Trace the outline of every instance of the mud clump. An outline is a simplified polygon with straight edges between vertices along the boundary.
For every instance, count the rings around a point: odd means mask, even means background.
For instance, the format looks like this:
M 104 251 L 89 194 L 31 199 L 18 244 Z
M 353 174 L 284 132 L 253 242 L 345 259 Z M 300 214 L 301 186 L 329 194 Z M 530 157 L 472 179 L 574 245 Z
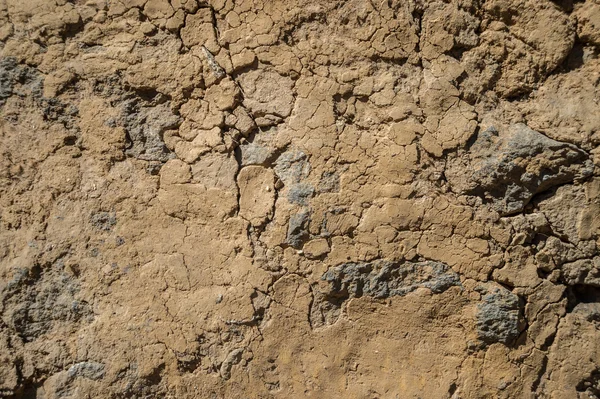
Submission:
M 364 1 L 360 0 L 0 0 L 0 396 L 10 398 L 305 398 L 598 398 L 600 275 L 600 78 L 599 1 L 501 0 Z

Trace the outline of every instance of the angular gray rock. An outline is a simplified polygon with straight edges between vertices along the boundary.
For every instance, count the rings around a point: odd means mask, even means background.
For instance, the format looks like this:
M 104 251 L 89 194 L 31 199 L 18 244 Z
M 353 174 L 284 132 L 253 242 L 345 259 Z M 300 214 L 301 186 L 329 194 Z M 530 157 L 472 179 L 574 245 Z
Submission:
M 375 298 L 384 298 L 405 295 L 421 287 L 428 288 L 435 293 L 440 293 L 453 286 L 460 286 L 460 278 L 450 267 L 443 263 L 431 261 L 398 263 L 385 260 L 379 260 L 374 262 L 364 263 L 346 263 L 330 269 L 322 276 L 322 280 L 330 283 L 330 295 L 348 298 L 354 297 L 371 296 Z
M 285 185 L 289 185 L 300 182 L 303 179 L 307 177 L 310 172 L 311 168 L 306 155 L 301 151 L 287 151 L 280 155 L 275 164 L 274 170 L 277 175 Z
M 290 187 L 288 194 L 288 198 L 289 202 L 301 205 L 308 205 L 308 202 L 313 195 L 315 190 L 310 184 L 306 183 L 298 183 L 300 184 L 295 184 Z
M 273 156 L 273 150 L 265 146 L 260 145 L 255 143 L 247 143 L 240 146 L 241 154 L 241 166 L 254 165 L 265 165 L 269 159 Z
M 127 103 L 124 108 L 125 117 L 123 123 L 132 143 L 131 147 L 126 150 L 127 155 L 143 160 L 165 162 L 174 157 L 165 144 L 163 140 L 164 131 L 178 127 L 181 118 L 171 112 L 168 102 L 152 107 L 139 107 L 133 103 Z
M 13 91 L 13 87 L 15 71 L 17 68 L 17 63 L 15 58 L 11 57 L 7 57 L 0 59 L 0 104 L 4 103 L 4 100 L 8 98 L 12 95 Z
M 446 264 L 434 261 L 412 262 L 395 262 L 387 260 L 376 260 L 372 262 L 350 262 L 331 268 L 321 276 L 321 280 L 327 283 L 327 289 L 319 289 L 313 288 L 314 298 L 311 308 L 309 320 L 313 328 L 333 324 L 339 317 L 343 303 L 349 299 L 367 296 L 379 299 L 395 296 L 403 296 L 421 287 L 428 288 L 435 293 L 441 293 L 453 286 L 461 286 L 460 277 Z
M 309 237 L 308 226 L 310 222 L 310 213 L 307 211 L 303 211 L 298 213 L 291 216 L 288 224 L 288 228 L 287 232 L 286 243 L 290 245 L 295 248 L 300 248 L 302 245 Z
M 72 378 L 81 377 L 93 380 L 99 380 L 103 378 L 105 374 L 105 365 L 101 363 L 95 362 L 80 362 L 72 365 L 68 370 L 68 377 L 72 379 Z
M 446 172 L 446 176 L 453 191 L 457 193 L 480 196 L 502 215 L 509 215 L 522 211 L 532 198 L 537 194 L 556 186 L 587 178 L 593 174 L 593 164 L 587 153 L 574 145 L 551 139 L 519 122 L 504 131 L 498 131 L 493 127 L 480 133 L 465 155 L 449 162 Z
M 485 343 L 490 344 L 498 342 L 508 345 L 512 343 L 519 335 L 521 331 L 521 306 L 519 297 L 506 289 L 501 287 L 497 287 L 488 291 L 483 295 L 482 302 L 478 307 L 477 320 L 477 328 L 480 339 Z

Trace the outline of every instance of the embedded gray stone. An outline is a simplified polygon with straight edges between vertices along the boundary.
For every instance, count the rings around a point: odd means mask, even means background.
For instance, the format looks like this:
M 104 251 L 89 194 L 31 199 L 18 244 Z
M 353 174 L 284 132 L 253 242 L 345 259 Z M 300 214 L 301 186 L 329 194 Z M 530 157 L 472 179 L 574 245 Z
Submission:
M 140 107 L 134 102 L 125 103 L 124 110 L 123 124 L 132 143 L 130 148 L 126 150 L 127 155 L 143 160 L 165 162 L 175 156 L 166 146 L 163 140 L 163 135 L 165 131 L 179 126 L 181 120 L 179 116 L 173 114 L 168 103 L 165 103 L 151 107 Z
M 101 363 L 93 362 L 80 362 L 71 366 L 68 370 L 68 377 L 71 379 L 78 377 L 81 377 L 93 380 L 99 380 L 103 378 L 105 373 L 105 365 Z
M 98 229 L 104 231 L 110 231 L 115 226 L 117 221 L 116 216 L 114 212 L 99 212 L 92 215 L 91 220 L 92 224 Z
M 308 229 L 308 225 L 310 221 L 310 215 L 308 211 L 304 211 L 293 215 L 289 219 L 286 243 L 290 245 L 295 248 L 301 247 L 303 243 L 307 240 L 309 236 Z
M 586 152 L 572 144 L 557 141 L 549 138 L 519 122 L 505 131 L 498 132 L 494 127 L 480 133 L 465 155 L 449 162 L 446 172 L 446 176 L 453 191 L 461 194 L 476 195 L 491 203 L 494 209 L 504 216 L 521 212 L 535 195 L 556 186 L 584 179 L 593 174 L 593 164 Z
M 483 295 L 482 302 L 478 307 L 477 320 L 477 327 L 479 336 L 482 341 L 488 344 L 499 342 L 508 345 L 512 343 L 519 335 L 521 331 L 521 305 L 519 297 L 503 287 L 497 287 Z
M 322 276 L 322 280 L 330 282 L 330 290 L 329 295 L 342 296 L 346 298 L 369 296 L 376 298 L 385 298 L 393 296 L 403 296 L 421 287 L 428 288 L 435 293 L 441 293 L 453 286 L 460 286 L 460 278 L 450 267 L 442 263 L 433 261 L 417 262 L 407 262 L 401 263 L 384 260 L 379 260 L 374 262 L 362 263 L 347 263 L 331 268 Z
M 304 183 L 300 183 L 291 186 L 288 192 L 288 198 L 289 202 L 301 205 L 307 205 L 309 200 L 314 194 L 314 188 L 310 184 Z
M 287 151 L 280 155 L 275 164 L 274 171 L 284 184 L 289 185 L 299 182 L 310 174 L 310 165 L 307 160 L 307 156 L 301 151 Z
M 57 325 L 76 324 L 82 321 L 90 321 L 93 315 L 90 305 L 86 302 L 76 299 L 80 288 L 79 281 L 63 271 L 63 266 L 60 261 L 55 264 L 43 269 L 37 265 L 30 269 L 18 269 L 12 281 L 0 288 L 0 314 L 4 323 L 9 326 L 26 342 L 30 342 L 50 331 Z
M 254 143 L 248 143 L 240 146 L 241 154 L 241 166 L 254 165 L 262 165 L 266 164 L 269 159 L 273 156 L 273 150 L 264 146 Z

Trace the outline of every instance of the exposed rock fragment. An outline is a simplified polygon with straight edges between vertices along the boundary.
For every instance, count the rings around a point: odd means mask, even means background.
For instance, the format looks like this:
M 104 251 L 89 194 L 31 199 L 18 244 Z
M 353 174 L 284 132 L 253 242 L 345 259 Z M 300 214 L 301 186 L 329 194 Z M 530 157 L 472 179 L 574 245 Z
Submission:
M 349 262 L 329 269 L 322 275 L 321 280 L 326 284 L 326 288 L 315 289 L 315 296 L 310 312 L 311 326 L 316 327 L 335 323 L 339 316 L 343 305 L 350 298 L 370 297 L 380 299 L 396 296 L 404 296 L 420 288 L 428 288 L 435 294 L 439 294 L 454 286 L 461 286 L 459 275 L 452 271 L 450 267 L 442 263 L 433 261 L 415 262 L 396 262 L 385 260 L 376 260 L 376 261 L 359 263 Z
M 307 176 L 310 171 L 310 165 L 305 154 L 301 151 L 287 151 L 279 156 L 275 164 L 274 170 L 278 177 L 286 184 L 290 184 L 297 183 Z
M 80 362 L 73 365 L 69 368 L 67 372 L 69 377 L 72 378 L 81 377 L 93 380 L 98 380 L 103 378 L 105 374 L 105 365 L 101 363 L 95 362 Z
M 453 191 L 464 194 L 477 195 L 491 203 L 493 208 L 503 215 L 509 215 L 522 211 L 534 195 L 559 185 L 587 178 L 593 173 L 593 166 L 588 154 L 574 145 L 553 140 L 529 128 L 523 124 L 515 124 L 505 131 L 498 131 L 492 128 L 480 133 L 464 157 L 450 161 L 446 174 Z
M 42 269 L 37 266 L 30 270 L 17 271 L 13 280 L 0 290 L 0 300 L 2 304 L 2 320 L 22 337 L 25 342 L 30 342 L 60 326 L 71 328 L 79 322 L 88 321 L 92 315 L 92 311 L 88 303 L 75 299 L 80 289 L 79 282 L 61 269 L 59 263 L 47 269 Z
M 0 59 L 0 105 L 7 98 L 11 96 L 13 92 L 13 86 L 15 78 L 14 75 L 14 71 L 17 66 L 16 59 L 8 57 Z
M 325 192 L 338 192 L 340 183 L 338 174 L 334 172 L 324 172 L 317 188 L 317 191 L 322 193 Z
M 91 220 L 92 224 L 98 229 L 102 231 L 109 231 L 113 228 L 117 221 L 116 216 L 114 212 L 99 212 L 92 215 Z
M 383 298 L 406 295 L 420 287 L 428 288 L 434 293 L 440 293 L 453 286 L 460 286 L 460 277 L 445 264 L 431 261 L 421 262 L 394 262 L 381 260 L 370 263 L 348 263 L 329 269 L 321 278 L 330 284 L 329 296 L 337 296 L 345 298 L 368 296 L 376 298 Z
M 307 211 L 303 211 L 298 213 L 291 216 L 289 220 L 287 232 L 286 242 L 293 247 L 297 248 L 301 247 L 304 241 L 309 237 L 308 226 L 310 222 L 310 213 Z
M 143 160 L 152 161 L 166 161 L 174 156 L 165 145 L 163 138 L 163 134 L 167 130 L 177 127 L 180 122 L 180 118 L 172 113 L 167 102 L 153 107 L 140 107 L 134 104 L 127 104 L 124 108 L 124 114 L 123 119 L 125 127 L 131 141 L 131 147 L 125 151 L 129 155 Z
M 490 290 L 483 295 L 482 302 L 478 307 L 477 320 L 477 326 L 480 338 L 484 342 L 488 344 L 499 342 L 509 345 L 518 337 L 522 329 L 521 314 L 521 306 L 519 297 L 506 289 L 501 287 L 497 287 Z
M 38 98 L 42 97 L 43 89 L 43 80 L 40 75 L 38 70 L 29 66 L 20 64 L 15 57 L 0 57 L 0 106 L 8 98 L 14 94 L 22 96 L 29 92 Z
M 293 185 L 289 188 L 288 195 L 288 200 L 292 203 L 303 205 L 307 205 L 309 200 L 313 195 L 315 190 L 310 184 L 306 183 L 301 183 Z
M 266 163 L 273 155 L 273 150 L 264 146 L 258 144 L 252 143 L 248 143 L 240 146 L 241 154 L 242 159 L 241 160 L 242 166 L 251 165 L 262 165 Z

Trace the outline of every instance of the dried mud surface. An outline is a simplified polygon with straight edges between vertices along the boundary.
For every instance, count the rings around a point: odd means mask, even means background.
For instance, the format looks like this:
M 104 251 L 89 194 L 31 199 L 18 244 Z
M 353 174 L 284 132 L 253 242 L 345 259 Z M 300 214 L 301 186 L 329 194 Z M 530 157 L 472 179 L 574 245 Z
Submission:
M 534 0 L 0 0 L 0 398 L 600 398 L 600 1 Z

